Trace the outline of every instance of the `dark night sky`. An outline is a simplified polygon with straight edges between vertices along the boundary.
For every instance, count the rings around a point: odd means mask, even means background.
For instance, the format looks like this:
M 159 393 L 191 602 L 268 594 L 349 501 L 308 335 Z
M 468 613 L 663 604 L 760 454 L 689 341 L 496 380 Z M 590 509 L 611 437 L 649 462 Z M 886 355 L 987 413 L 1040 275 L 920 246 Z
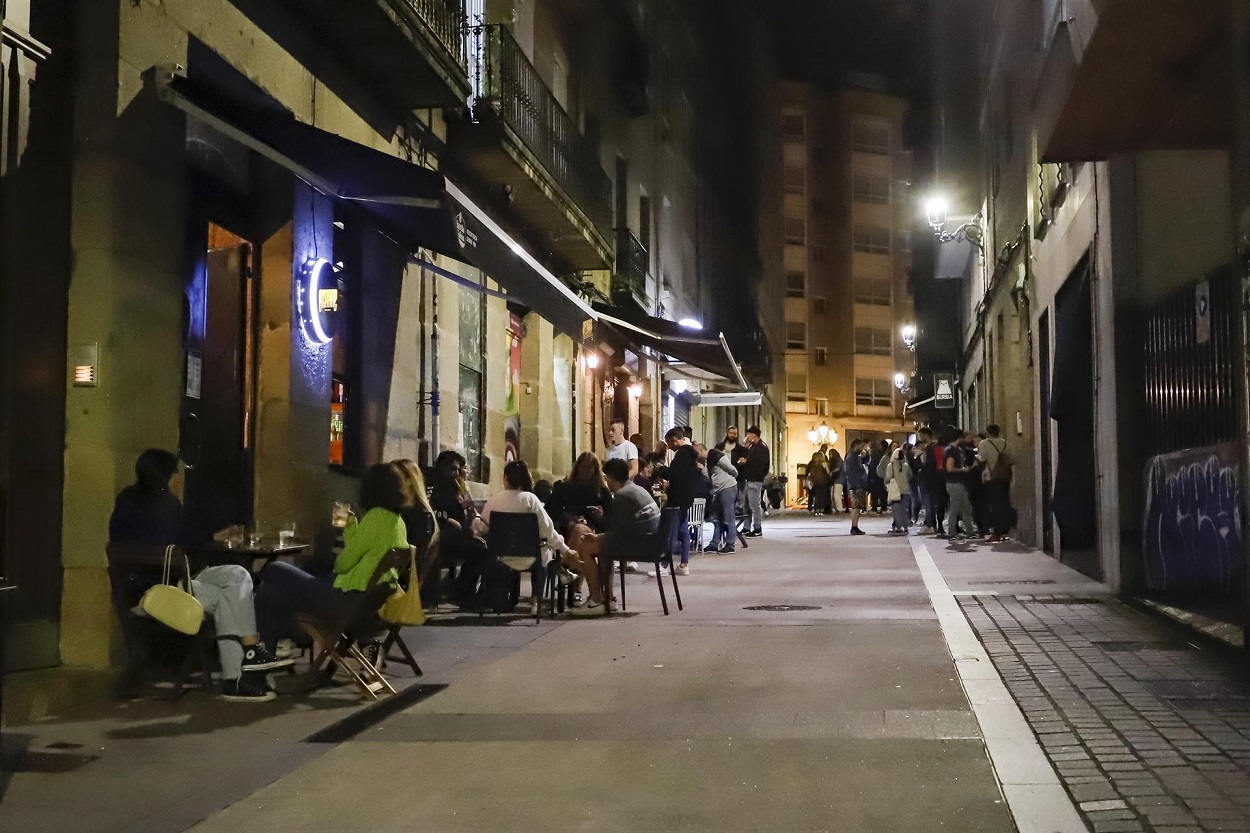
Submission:
M 924 63 L 921 52 L 927 27 L 927 0 L 792 0 L 777 4 L 773 19 L 775 46 L 782 74 L 787 78 L 827 86 L 839 86 L 848 71 L 881 75 L 901 90 L 916 89 Z

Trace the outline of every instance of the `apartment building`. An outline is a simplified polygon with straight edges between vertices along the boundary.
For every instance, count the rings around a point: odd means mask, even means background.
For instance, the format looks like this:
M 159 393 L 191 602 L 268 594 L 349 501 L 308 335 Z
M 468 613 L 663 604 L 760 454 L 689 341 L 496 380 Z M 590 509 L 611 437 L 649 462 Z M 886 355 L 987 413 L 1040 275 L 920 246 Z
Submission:
M 1236 257 L 1247 216 L 1239 209 L 1237 166 L 1247 137 L 1235 130 L 1246 102 L 1236 100 L 1234 38 L 1245 4 L 1095 2 L 1055 0 L 1034 4 L 985 4 L 946 0 L 936 4 L 937 53 L 938 108 L 953 117 L 937 121 L 935 187 L 949 194 L 953 212 L 972 216 L 983 244 L 967 274 L 944 285 L 962 293 L 959 421 L 971 428 L 999 422 L 1018 461 L 1012 496 L 1020 515 L 1019 537 L 1131 597 L 1226 623 L 1217 626 L 1241 638 L 1245 593 L 1243 384 L 1244 321 L 1240 311 L 1244 262 Z M 958 107 L 976 89 L 980 107 L 972 115 Z
M 4 38 L 5 81 L 31 96 L 6 96 L 2 256 L 4 339 L 23 346 L 0 357 L 0 378 L 24 394 L 0 399 L 4 522 L 0 546 L 0 574 L 19 581 L 9 668 L 110 668 L 116 645 L 104 551 L 110 507 L 145 447 L 177 449 L 187 463 L 187 522 L 200 533 L 238 522 L 265 529 L 290 522 L 311 533 L 325 526 L 333 500 L 353 499 L 364 467 L 401 456 L 429 463 L 444 449 L 464 454 L 476 496 L 499 487 L 504 461 L 524 458 L 539 477 L 561 478 L 581 451 L 601 452 L 611 416 L 653 440 L 667 423 L 691 421 L 696 392 L 741 389 L 750 377 L 765 403 L 771 376 L 759 298 L 778 299 L 779 272 L 757 248 L 762 218 L 779 213 L 749 192 L 737 212 L 709 221 L 708 201 L 729 187 L 712 179 L 741 171 L 707 166 L 696 146 L 742 122 L 757 124 L 771 79 L 757 73 L 737 109 L 721 107 L 720 91 L 698 82 L 705 57 L 724 53 L 725 27 L 752 28 L 750 4 L 717 5 L 716 26 L 694 5 L 568 0 L 397 0 L 274 3 L 246 0 L 146 3 L 8 2 Z M 738 241 L 747 272 L 709 267 L 704 252 L 725 238 Z M 688 338 L 656 338 L 683 318 L 703 327 Z M 767 156 L 755 131 L 740 131 L 743 154 Z M 728 318 L 712 301 L 733 293 L 747 300 Z M 742 41 L 763 57 L 747 64 L 768 68 L 767 44 Z M 7 119 L 29 100 L 29 114 L 15 131 Z M 768 417 L 760 404 L 743 418 Z
M 906 441 L 902 415 L 914 367 L 913 355 L 901 331 L 915 320 L 910 282 L 911 234 L 915 213 L 911 191 L 911 154 L 903 143 L 903 123 L 909 106 L 904 99 L 880 90 L 861 87 L 827 92 L 804 84 L 782 84 L 781 132 L 784 164 L 785 343 L 786 412 L 791 499 L 798 497 L 802 478 L 795 475 L 825 441 L 844 452 L 850 439 Z

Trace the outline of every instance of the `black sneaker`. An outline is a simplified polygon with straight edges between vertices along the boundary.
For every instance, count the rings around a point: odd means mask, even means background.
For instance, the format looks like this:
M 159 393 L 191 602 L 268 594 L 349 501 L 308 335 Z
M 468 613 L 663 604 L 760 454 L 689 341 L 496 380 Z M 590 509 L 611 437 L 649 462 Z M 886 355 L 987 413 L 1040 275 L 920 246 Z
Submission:
M 230 702 L 267 702 L 276 699 L 277 694 L 262 681 L 245 675 L 237 679 L 223 681 L 220 698 Z
M 735 548 L 731 545 L 723 545 L 715 551 L 721 554 L 731 554 L 735 552 Z
M 254 645 L 244 647 L 244 657 L 242 665 L 242 669 L 245 673 L 263 671 L 289 667 L 295 663 L 293 658 L 278 659 L 270 652 L 263 642 L 259 642 Z
M 857 527 L 853 527 L 850 531 L 850 535 L 866 535 L 866 533 L 861 529 Z

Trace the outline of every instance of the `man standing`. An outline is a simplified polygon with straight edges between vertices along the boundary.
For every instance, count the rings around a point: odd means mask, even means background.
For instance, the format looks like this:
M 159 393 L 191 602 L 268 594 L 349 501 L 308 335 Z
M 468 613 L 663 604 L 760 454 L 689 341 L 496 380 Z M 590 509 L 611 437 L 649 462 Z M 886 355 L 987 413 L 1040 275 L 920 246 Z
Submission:
M 690 546 L 689 513 L 696 495 L 700 477 L 697 452 L 681 427 L 674 427 L 666 433 L 665 440 L 673 456 L 667 472 L 667 498 L 662 514 L 662 530 L 666 530 L 670 565 L 681 576 L 689 575 Z M 680 563 L 672 563 L 672 557 L 680 553 Z M 659 567 L 660 574 L 664 574 L 664 567 Z
M 996 423 L 986 427 L 987 438 L 979 443 L 977 453 L 984 467 L 982 474 L 986 521 L 990 531 L 989 543 L 999 543 L 1004 540 L 1012 525 L 1012 510 L 1010 500 L 1010 488 L 1012 473 L 1012 464 L 1007 451 L 1007 441 L 1000 437 L 1001 429 Z
M 975 535 L 974 514 L 969 486 L 974 478 L 979 478 L 976 461 L 972 450 L 974 439 L 970 432 L 964 432 L 946 449 L 945 460 L 945 468 L 947 476 L 946 486 L 950 505 L 947 521 L 947 531 L 952 541 L 960 544 L 970 536 Z M 960 534 L 958 525 L 962 520 L 964 532 Z
M 604 461 L 618 459 L 625 461 L 628 466 L 631 480 L 639 473 L 639 452 L 637 446 L 631 441 L 625 438 L 625 421 L 619 418 L 614 418 L 610 423 L 609 446 Z
M 851 495 L 851 524 L 850 535 L 866 535 L 859 527 L 858 523 L 861 515 L 867 508 L 868 467 L 866 459 L 867 455 L 863 441 L 858 439 L 851 442 L 845 462 L 844 476 L 847 488 Z
M 762 440 L 759 426 L 752 426 L 747 429 L 747 451 L 745 455 L 739 452 L 734 453 L 742 462 L 738 469 L 744 479 L 750 530 L 744 534 L 748 537 L 762 537 L 762 524 L 764 512 L 762 502 L 764 482 L 768 475 L 771 467 L 770 451 Z

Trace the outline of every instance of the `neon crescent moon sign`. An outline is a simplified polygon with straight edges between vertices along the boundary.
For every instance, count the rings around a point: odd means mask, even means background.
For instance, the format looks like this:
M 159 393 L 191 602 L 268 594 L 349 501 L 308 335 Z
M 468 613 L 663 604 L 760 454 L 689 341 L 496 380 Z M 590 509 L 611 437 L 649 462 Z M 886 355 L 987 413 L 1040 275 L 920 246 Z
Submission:
M 315 344 L 325 344 L 331 341 L 334 335 L 334 320 L 338 312 L 339 293 L 337 280 L 334 276 L 329 261 L 324 258 L 317 258 L 306 263 L 303 269 L 301 292 L 299 296 L 301 316 L 304 332 L 307 338 Z

